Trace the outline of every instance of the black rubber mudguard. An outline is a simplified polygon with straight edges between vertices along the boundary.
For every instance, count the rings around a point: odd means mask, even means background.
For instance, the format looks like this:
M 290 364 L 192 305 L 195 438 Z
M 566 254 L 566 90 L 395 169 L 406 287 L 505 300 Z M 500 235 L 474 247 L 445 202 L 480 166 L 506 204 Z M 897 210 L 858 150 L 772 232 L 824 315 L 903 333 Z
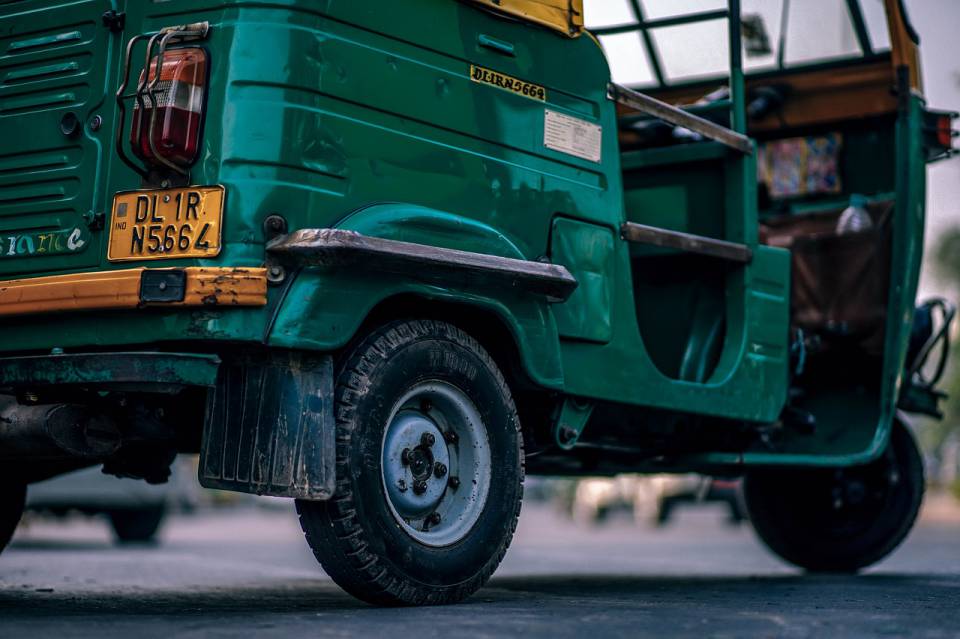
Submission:
M 209 391 L 201 451 L 199 477 L 201 485 L 210 488 L 310 500 L 326 500 L 333 495 L 335 483 L 335 431 L 333 405 L 333 356 L 287 352 L 225 362 L 221 365 L 215 388 Z

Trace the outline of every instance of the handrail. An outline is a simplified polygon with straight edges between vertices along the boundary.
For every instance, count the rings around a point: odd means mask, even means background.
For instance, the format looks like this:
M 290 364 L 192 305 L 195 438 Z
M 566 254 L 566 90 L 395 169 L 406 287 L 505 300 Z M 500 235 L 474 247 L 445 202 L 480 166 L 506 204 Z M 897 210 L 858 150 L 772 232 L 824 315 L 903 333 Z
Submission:
M 578 286 L 577 279 L 561 264 L 513 258 L 364 235 L 353 231 L 335 228 L 303 228 L 274 238 L 267 243 L 266 251 L 275 256 L 293 261 L 306 266 L 374 269 L 378 272 L 391 272 L 422 278 L 450 277 L 453 273 L 464 278 L 544 296 L 551 302 L 564 302 Z
M 747 126 L 744 99 L 744 79 L 742 56 L 741 0 L 726 0 L 727 9 L 710 10 L 655 19 L 646 19 L 640 0 L 628 0 L 636 22 L 615 25 L 591 30 L 598 36 L 636 32 L 641 36 L 651 70 L 660 89 L 666 88 L 664 71 L 651 32 L 657 29 L 726 19 L 728 28 L 730 95 L 730 128 L 734 134 L 740 134 L 740 138 L 730 136 L 727 130 L 700 121 L 685 119 L 686 124 L 681 124 L 670 117 L 669 105 L 665 105 L 640 94 L 630 95 L 637 104 L 624 103 L 672 123 L 688 128 L 739 150 L 746 154 L 752 153 L 752 147 L 743 136 L 746 132 Z M 622 93 L 631 91 L 622 87 L 616 88 Z
M 647 244 L 665 248 L 671 248 L 743 264 L 752 262 L 753 252 L 747 245 L 676 231 L 669 230 L 631 222 L 626 222 L 621 227 L 621 236 L 624 240 L 635 243 Z
M 733 105 L 732 101 L 728 99 L 723 99 L 710 102 L 702 102 L 679 104 L 675 106 L 689 113 L 702 117 L 706 114 L 718 113 L 727 116 Z M 618 121 L 622 124 L 632 124 L 638 122 L 648 121 L 656 118 L 645 113 L 627 113 L 619 116 Z
M 700 117 L 650 96 L 611 82 L 608 86 L 608 97 L 623 105 L 653 116 L 667 122 L 693 131 L 748 155 L 753 154 L 753 143 L 750 138 L 733 130 Z

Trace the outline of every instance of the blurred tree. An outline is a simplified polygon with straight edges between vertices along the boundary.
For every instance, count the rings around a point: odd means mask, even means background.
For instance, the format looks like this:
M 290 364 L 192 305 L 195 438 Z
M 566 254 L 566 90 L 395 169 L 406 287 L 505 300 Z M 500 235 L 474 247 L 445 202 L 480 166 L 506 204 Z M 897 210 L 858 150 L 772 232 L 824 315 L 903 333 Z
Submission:
M 943 405 L 945 418 L 940 421 L 931 420 L 927 427 L 920 429 L 921 439 L 925 449 L 944 461 L 941 455 L 944 443 L 951 439 L 951 435 L 960 436 L 960 348 L 954 347 L 950 354 L 950 359 L 941 388 L 949 395 Z M 945 290 L 945 297 L 954 302 L 960 299 L 960 227 L 954 227 L 945 232 L 938 240 L 932 255 L 934 269 Z
M 942 235 L 935 248 L 935 265 L 938 275 L 953 289 L 952 293 L 957 293 L 960 288 L 960 227 L 954 227 Z

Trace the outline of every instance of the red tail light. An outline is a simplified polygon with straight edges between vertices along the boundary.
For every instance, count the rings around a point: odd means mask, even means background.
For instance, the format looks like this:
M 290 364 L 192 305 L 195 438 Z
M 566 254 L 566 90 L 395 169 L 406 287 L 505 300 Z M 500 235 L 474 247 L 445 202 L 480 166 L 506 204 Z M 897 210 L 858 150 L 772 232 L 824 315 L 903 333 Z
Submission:
M 154 150 L 164 159 L 181 166 L 188 166 L 195 161 L 199 148 L 201 124 L 203 117 L 208 61 L 206 51 L 198 48 L 178 48 L 165 51 L 159 77 L 154 89 L 155 105 L 151 103 L 149 91 L 144 94 L 143 108 L 135 102 L 130 143 L 136 155 L 147 162 L 155 159 Z M 156 80 L 157 60 L 156 56 L 150 61 L 148 86 Z M 153 149 L 150 143 L 151 120 L 153 120 Z
M 952 119 L 950 115 L 941 115 L 937 118 L 936 125 L 937 141 L 942 146 L 946 148 L 952 148 L 954 133 L 952 129 Z

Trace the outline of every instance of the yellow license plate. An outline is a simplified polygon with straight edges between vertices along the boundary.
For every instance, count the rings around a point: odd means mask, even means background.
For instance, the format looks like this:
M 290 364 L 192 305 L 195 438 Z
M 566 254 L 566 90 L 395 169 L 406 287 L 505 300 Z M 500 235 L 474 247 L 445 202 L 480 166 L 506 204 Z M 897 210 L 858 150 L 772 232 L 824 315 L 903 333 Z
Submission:
M 221 186 L 210 186 L 124 192 L 115 194 L 110 222 L 108 260 L 113 261 L 183 258 L 206 258 L 218 256 L 221 248 L 221 230 L 225 189 Z

